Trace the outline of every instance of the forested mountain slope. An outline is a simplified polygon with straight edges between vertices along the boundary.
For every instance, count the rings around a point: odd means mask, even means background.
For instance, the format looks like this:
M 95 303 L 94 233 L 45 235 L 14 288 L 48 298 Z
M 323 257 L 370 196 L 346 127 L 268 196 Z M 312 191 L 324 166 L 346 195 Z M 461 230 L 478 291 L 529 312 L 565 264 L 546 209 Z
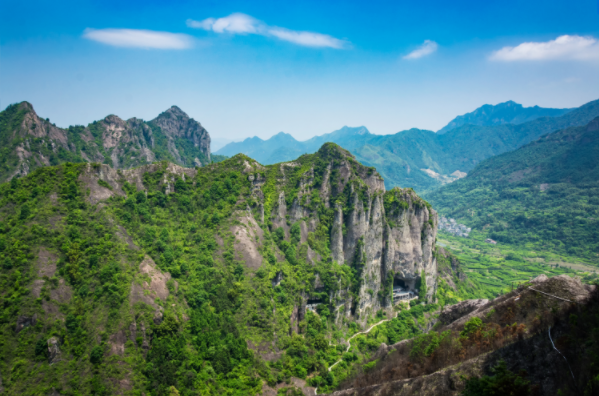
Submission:
M 239 143 L 231 143 L 215 153 L 231 156 L 241 152 L 254 157 L 264 165 L 294 159 L 298 154 L 315 152 L 320 144 L 328 141 L 336 143 L 353 153 L 360 162 L 375 167 L 385 179 L 387 187 L 412 187 L 418 192 L 428 191 L 461 178 L 483 160 L 517 148 L 548 133 L 572 126 L 585 125 L 599 115 L 599 100 L 588 103 L 561 116 L 543 117 L 517 125 L 510 124 L 481 126 L 468 124 L 457 127 L 444 134 L 438 134 L 431 131 L 412 129 L 391 135 L 373 135 L 365 127 L 353 128 L 345 127 L 338 131 L 302 142 L 298 142 L 290 135 L 281 133 L 266 141 L 255 137 Z
M 503 243 L 519 245 L 530 244 L 531 248 L 561 252 L 585 258 L 599 263 L 599 117 L 583 127 L 573 127 L 549 134 L 512 152 L 505 153 L 482 162 L 465 178 L 426 195 L 427 199 L 442 213 L 454 217 L 479 230 L 488 232 L 489 237 Z
M 115 168 L 127 169 L 156 161 L 167 160 L 186 167 L 201 166 L 210 162 L 210 137 L 207 131 L 196 121 L 190 118 L 175 105 L 149 122 L 134 118 L 125 121 L 114 115 L 109 115 L 105 119 L 91 123 L 87 126 L 72 126 L 66 129 L 58 128 L 47 119 L 41 119 L 27 101 L 9 106 L 0 113 L 0 182 L 8 180 L 16 175 L 24 175 L 41 166 L 55 165 L 67 162 L 94 162 L 107 164 Z
M 554 117 L 563 115 L 573 109 L 565 109 L 543 108 L 538 106 L 526 107 L 512 101 L 509 101 L 495 105 L 486 104 L 469 113 L 456 117 L 436 133 L 442 134 L 463 125 L 469 124 L 482 126 L 508 124 L 519 124 L 542 117 Z
M 69 164 L 37 168 L 25 176 L 0 185 L 0 376 L 5 394 L 62 394 L 245 395 L 272 391 L 294 376 L 296 385 L 309 375 L 309 383 L 323 390 L 334 388 L 361 354 L 353 354 L 333 374 L 326 369 L 342 357 L 346 339 L 359 330 L 396 312 L 392 291 L 396 281 L 427 303 L 439 298 L 453 302 L 464 278 L 447 275 L 447 281 L 437 277 L 436 212 L 410 189 L 385 191 L 383 180 L 374 169 L 362 166 L 347 151 L 328 143 L 315 154 L 302 156 L 294 162 L 265 167 L 243 155 L 193 170 L 164 162 L 118 171 L 104 164 Z M 375 338 L 368 339 L 366 351 L 419 333 L 414 317 L 423 323 L 428 304 L 381 325 Z

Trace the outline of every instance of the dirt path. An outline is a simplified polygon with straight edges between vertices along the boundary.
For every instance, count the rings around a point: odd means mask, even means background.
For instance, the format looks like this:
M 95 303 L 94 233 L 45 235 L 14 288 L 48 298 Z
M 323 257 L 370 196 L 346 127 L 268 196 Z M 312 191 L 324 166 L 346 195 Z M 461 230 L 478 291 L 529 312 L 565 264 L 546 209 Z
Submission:
M 347 353 L 351 347 L 351 340 L 357 336 L 362 334 L 366 334 L 370 332 L 373 328 L 385 322 L 387 322 L 393 319 L 393 318 L 389 319 L 385 319 L 371 326 L 368 330 L 360 332 L 359 332 L 355 334 L 347 340 L 347 344 L 348 344 L 346 351 Z M 340 359 L 331 366 L 329 367 L 328 371 L 330 372 L 342 359 L 341 357 Z
M 370 332 L 373 328 L 385 322 L 387 322 L 393 319 L 393 318 L 389 319 L 385 319 L 371 326 L 368 330 L 360 332 L 359 332 L 355 334 L 347 340 L 348 348 L 347 346 L 346 352 L 348 352 L 351 347 L 351 343 L 350 343 L 352 339 L 361 334 L 366 334 Z M 330 372 L 337 364 L 341 362 L 342 358 L 342 356 L 340 359 L 331 366 L 329 367 L 328 371 Z M 318 388 L 315 388 L 315 395 L 317 395 Z

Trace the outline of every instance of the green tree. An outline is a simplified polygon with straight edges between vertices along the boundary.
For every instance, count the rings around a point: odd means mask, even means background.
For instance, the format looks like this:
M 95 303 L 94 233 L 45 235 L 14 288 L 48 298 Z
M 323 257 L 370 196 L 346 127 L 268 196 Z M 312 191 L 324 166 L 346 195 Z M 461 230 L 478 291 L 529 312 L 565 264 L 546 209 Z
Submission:
M 503 396 L 507 395 L 514 396 L 527 396 L 531 394 L 530 381 L 524 377 L 525 373 L 515 374 L 507 369 L 505 361 L 500 360 L 497 365 L 491 371 L 495 374 L 491 376 L 484 376 L 480 378 L 471 378 L 467 380 L 462 396 Z

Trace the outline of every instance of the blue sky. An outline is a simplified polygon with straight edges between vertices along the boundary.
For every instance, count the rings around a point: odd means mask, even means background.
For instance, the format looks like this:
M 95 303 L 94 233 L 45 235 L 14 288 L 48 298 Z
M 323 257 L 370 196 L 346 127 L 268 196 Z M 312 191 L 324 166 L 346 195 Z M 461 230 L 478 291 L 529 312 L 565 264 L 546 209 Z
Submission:
M 0 6 L 0 107 L 23 100 L 31 101 L 39 115 L 63 126 L 88 123 L 110 114 L 151 119 L 174 103 L 203 124 L 214 138 L 238 139 L 256 135 L 265 139 L 283 130 L 302 140 L 343 127 L 364 125 L 374 133 L 387 134 L 414 127 L 437 130 L 458 114 L 469 112 L 483 104 L 514 100 L 527 106 L 574 107 L 599 98 L 599 16 L 597 0 L 557 1 L 291 1 L 115 1 L 52 1 L 2 2 Z

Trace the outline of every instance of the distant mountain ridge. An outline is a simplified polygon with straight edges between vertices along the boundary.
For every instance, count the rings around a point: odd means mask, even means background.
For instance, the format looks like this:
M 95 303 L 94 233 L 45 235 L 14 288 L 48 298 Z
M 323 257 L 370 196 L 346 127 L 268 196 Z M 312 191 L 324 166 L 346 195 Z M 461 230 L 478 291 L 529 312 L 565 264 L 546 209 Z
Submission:
M 426 194 L 425 198 L 442 213 L 462 220 L 469 226 L 488 233 L 491 238 L 503 243 L 518 244 L 532 244 L 538 248 L 584 257 L 596 262 L 599 249 L 599 149 L 599 116 L 585 126 L 567 128 L 546 135 L 515 150 L 482 161 L 466 178 Z
M 211 140 L 211 149 L 212 151 L 216 151 L 220 149 L 228 144 L 232 142 L 234 142 L 235 141 L 230 139 L 224 138 L 218 138 L 212 137 Z
M 211 162 L 210 151 L 210 136 L 207 130 L 198 122 L 191 118 L 177 106 L 173 106 L 149 122 L 136 118 L 124 120 L 115 115 L 110 115 L 101 120 L 92 122 L 87 126 L 71 126 L 65 129 L 59 128 L 38 116 L 29 102 L 22 102 L 9 106 L 0 113 L 0 145 L 2 149 L 0 156 L 0 182 L 16 176 L 24 176 L 40 166 L 56 165 L 66 162 L 94 162 L 107 164 L 115 168 L 126 169 L 158 161 L 165 160 L 187 167 L 201 166 Z
M 432 131 L 413 129 L 390 135 L 376 135 L 371 133 L 364 127 L 351 128 L 346 126 L 339 130 L 301 142 L 296 140 L 290 134 L 280 133 L 267 140 L 254 137 L 238 143 L 231 143 L 215 153 L 232 156 L 238 153 L 244 153 L 265 165 L 292 160 L 302 154 L 315 152 L 324 142 L 333 142 L 352 152 L 360 162 L 368 166 L 374 166 L 385 179 L 387 188 L 400 187 L 412 187 L 418 192 L 430 191 L 448 182 L 456 180 L 474 168 L 479 162 L 496 155 L 513 150 L 548 133 L 572 126 L 584 125 L 599 115 L 599 100 L 595 100 L 557 117 L 543 117 L 517 125 L 510 124 L 483 126 L 467 124 L 455 128 L 444 134 L 439 134 Z
M 456 117 L 436 133 L 443 134 L 448 132 L 453 129 L 467 124 L 483 126 L 510 124 L 519 124 L 533 120 L 542 117 L 555 117 L 563 115 L 573 109 L 566 109 L 544 108 L 537 106 L 529 107 L 525 107 L 513 101 L 508 101 L 494 105 L 486 104 L 469 113 Z
M 333 142 L 338 144 L 347 149 L 351 149 L 360 145 L 361 139 L 373 136 L 364 126 L 356 127 L 345 127 L 333 132 L 319 136 L 314 137 L 306 141 L 298 141 L 291 135 L 287 133 L 281 132 L 266 140 L 257 137 L 247 138 L 243 141 L 230 143 L 214 153 L 220 155 L 225 155 L 230 157 L 240 153 L 245 154 L 263 164 L 271 164 L 293 160 L 303 154 L 310 154 L 316 152 L 324 143 Z

